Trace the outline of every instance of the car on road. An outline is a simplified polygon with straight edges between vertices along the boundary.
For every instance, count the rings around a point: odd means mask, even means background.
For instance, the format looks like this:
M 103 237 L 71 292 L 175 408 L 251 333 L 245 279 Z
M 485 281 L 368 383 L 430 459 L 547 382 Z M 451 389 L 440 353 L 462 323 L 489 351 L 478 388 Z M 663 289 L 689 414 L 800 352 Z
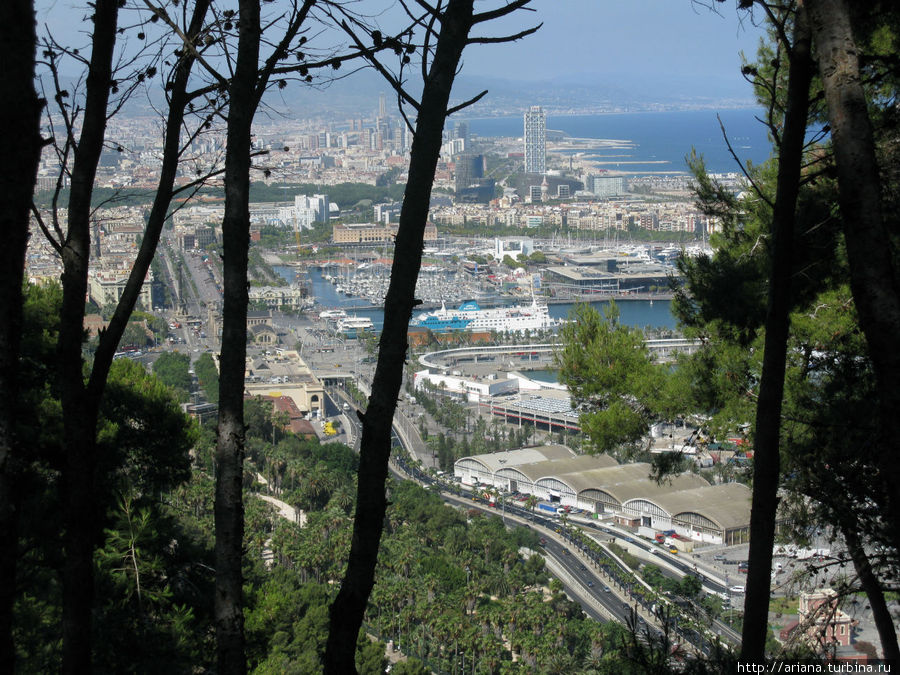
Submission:
M 743 585 L 734 585 L 729 588 L 730 593 L 743 594 L 745 591 L 745 586 Z
M 671 554 L 676 554 L 680 551 L 674 546 L 670 546 L 667 551 Z
M 726 560 L 726 556 L 725 555 L 720 553 L 713 556 L 713 559 L 718 561 L 722 561 Z

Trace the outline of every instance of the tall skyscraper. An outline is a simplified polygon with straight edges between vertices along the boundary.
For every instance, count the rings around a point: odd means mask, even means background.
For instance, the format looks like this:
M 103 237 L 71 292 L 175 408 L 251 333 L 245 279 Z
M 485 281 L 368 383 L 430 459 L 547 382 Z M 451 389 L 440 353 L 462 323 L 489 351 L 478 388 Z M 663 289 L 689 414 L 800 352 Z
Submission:
M 457 122 L 455 126 L 455 137 L 458 139 L 462 139 L 468 145 L 468 130 L 469 128 L 467 122 Z
M 542 174 L 546 172 L 546 118 L 543 109 L 539 106 L 533 106 L 524 114 L 525 172 Z
M 459 156 L 456 162 L 455 177 L 455 189 L 457 193 L 477 183 L 484 176 L 483 169 L 484 160 L 483 155 L 464 154 Z

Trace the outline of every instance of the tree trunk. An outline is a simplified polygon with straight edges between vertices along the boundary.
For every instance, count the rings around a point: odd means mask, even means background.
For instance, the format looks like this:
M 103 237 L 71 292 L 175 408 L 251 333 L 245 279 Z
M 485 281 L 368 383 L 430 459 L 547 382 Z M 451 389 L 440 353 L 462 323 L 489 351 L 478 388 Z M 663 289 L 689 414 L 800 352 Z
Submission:
M 889 232 L 885 224 L 881 195 L 881 185 L 872 128 L 860 74 L 858 53 L 852 32 L 847 3 L 843 0 L 809 0 L 812 30 L 828 112 L 838 180 L 838 196 L 851 276 L 851 287 L 862 330 L 865 334 L 874 368 L 879 396 L 880 430 L 880 464 L 887 487 L 885 513 L 893 546 L 900 551 L 900 439 L 891 429 L 900 406 L 900 352 L 897 348 L 897 337 L 900 333 L 900 289 Z
M 335 675 L 355 673 L 355 645 L 374 580 L 374 575 L 386 507 L 385 488 L 391 444 L 391 426 L 401 385 L 407 348 L 407 331 L 415 301 L 414 294 L 422 257 L 425 227 L 451 89 L 472 22 L 474 0 L 450 0 L 442 19 L 436 51 L 423 89 L 411 152 L 409 174 L 400 217 L 389 289 L 385 300 L 384 325 L 380 340 L 378 360 L 366 413 L 361 415 L 362 430 L 356 511 L 348 566 L 339 592 L 330 609 L 330 625 L 325 657 L 325 672 Z
M 90 248 L 90 217 L 92 189 L 105 135 L 119 3 L 115 0 L 97 0 L 94 8 L 92 47 L 80 137 L 75 151 L 68 208 L 68 229 L 62 252 L 63 270 L 63 295 L 57 351 L 59 361 L 60 395 L 63 410 L 65 454 L 63 473 L 64 534 L 63 605 L 63 673 L 85 673 L 91 670 L 93 582 L 93 550 L 99 523 L 94 494 L 96 460 L 95 445 L 97 405 L 86 396 L 82 370 L 82 337 Z
M 20 350 L 22 326 L 22 284 L 30 217 L 30 209 L 42 144 L 40 118 L 43 106 L 34 89 L 36 40 L 33 0 L 10 0 L 0 5 L 0 49 L 3 55 L 4 73 L 0 80 L 0 100 L 17 103 L 0 107 L 0 157 L 5 158 L 0 167 L 0 230 L 4 235 L 4 244 L 0 249 L 0 316 L 4 318 L 0 332 L 0 543 L 0 579 L 6 580 L 0 585 L 0 672 L 14 672 L 15 650 L 12 634 L 12 616 L 16 584 L 17 548 L 17 516 L 14 492 L 17 455 L 16 429 Z
M 883 589 L 879 580 L 872 569 L 870 562 L 858 533 L 853 529 L 847 528 L 842 530 L 847 547 L 861 584 L 871 606 L 874 620 L 882 646 L 883 658 L 896 662 L 900 661 L 900 650 L 894 625 L 893 618 L 887 605 Z
M 180 158 L 181 135 L 185 110 L 188 104 L 187 86 L 195 60 L 194 51 L 185 49 L 175 68 L 169 91 L 169 109 L 167 115 L 162 162 L 159 181 L 138 254 L 134 262 L 125 287 L 107 327 L 101 336 L 94 356 L 88 388 L 89 395 L 99 400 L 102 395 L 116 350 L 135 307 L 148 271 L 154 258 L 173 195 L 173 189 Z M 196 0 L 186 35 L 193 39 L 200 34 L 211 0 Z
M 243 414 L 243 403 L 247 332 L 246 327 L 248 296 L 247 279 L 249 236 L 249 175 L 251 164 L 251 127 L 257 103 L 256 93 L 260 35 L 260 0 L 241 0 L 239 7 L 239 43 L 234 75 L 230 84 L 225 169 L 225 212 L 223 222 L 223 281 L 224 293 L 222 345 L 220 361 L 218 434 L 216 451 L 215 544 L 216 576 L 214 609 L 216 629 L 218 671 L 221 675 L 246 673 L 246 664 L 242 606 L 242 554 L 244 529 L 242 491 L 245 432 Z
M 797 8 L 790 59 L 787 105 L 784 118 L 784 130 L 779 155 L 776 195 L 772 218 L 772 254 L 763 364 L 757 406 L 754 446 L 754 468 L 750 536 L 749 566 L 742 635 L 741 661 L 762 663 L 765 658 L 765 646 L 768 629 L 769 592 L 780 474 L 780 454 L 779 443 L 787 345 L 790 322 L 792 257 L 795 215 L 809 105 L 809 94 L 813 65 L 810 53 L 810 31 L 805 7 L 801 4 Z

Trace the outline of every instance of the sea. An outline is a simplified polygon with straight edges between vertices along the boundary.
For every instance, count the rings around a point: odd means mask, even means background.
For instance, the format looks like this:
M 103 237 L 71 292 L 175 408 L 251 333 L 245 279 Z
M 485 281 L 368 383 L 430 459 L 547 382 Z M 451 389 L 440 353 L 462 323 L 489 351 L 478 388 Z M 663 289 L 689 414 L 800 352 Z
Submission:
M 604 168 L 635 174 L 644 173 L 687 173 L 685 158 L 693 148 L 702 154 L 709 172 L 718 173 L 740 172 L 739 167 L 729 151 L 723 129 L 735 153 L 744 162 L 749 161 L 756 165 L 768 160 L 771 149 L 766 128 L 757 118 L 762 116 L 763 110 L 751 109 L 738 109 L 613 113 L 586 115 L 547 115 L 547 130 L 562 131 L 574 138 L 607 139 L 622 141 L 592 157 L 604 162 Z M 493 137 L 523 137 L 523 116 L 518 116 L 466 119 L 470 136 Z

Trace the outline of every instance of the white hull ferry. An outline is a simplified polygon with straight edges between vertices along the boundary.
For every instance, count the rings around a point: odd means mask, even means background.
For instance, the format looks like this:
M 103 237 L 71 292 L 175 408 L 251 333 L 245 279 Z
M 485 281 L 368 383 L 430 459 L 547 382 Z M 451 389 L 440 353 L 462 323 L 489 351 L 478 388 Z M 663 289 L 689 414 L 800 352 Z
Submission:
M 464 302 L 457 310 L 447 310 L 443 302 L 439 310 L 422 313 L 415 318 L 411 325 L 427 328 L 433 332 L 470 331 L 489 331 L 505 333 L 546 330 L 556 326 L 557 322 L 550 317 L 548 307 L 538 303 L 534 298 L 531 305 L 524 305 L 483 309 L 474 301 Z
M 361 334 L 366 333 L 371 333 L 374 329 L 374 325 L 371 319 L 367 317 L 350 316 L 346 318 L 340 319 L 337 323 L 336 328 L 337 332 L 341 333 L 347 337 L 356 337 Z

